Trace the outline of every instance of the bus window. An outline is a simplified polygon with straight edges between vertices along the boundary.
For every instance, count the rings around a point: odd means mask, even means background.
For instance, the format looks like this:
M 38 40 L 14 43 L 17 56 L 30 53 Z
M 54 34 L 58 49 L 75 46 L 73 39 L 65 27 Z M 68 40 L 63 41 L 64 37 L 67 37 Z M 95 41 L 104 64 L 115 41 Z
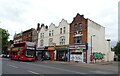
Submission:
M 17 55 L 19 53 L 17 52 L 12 52 L 12 55 Z
M 32 50 L 26 49 L 26 56 L 29 57 L 34 57 L 35 55 L 35 50 Z
M 25 45 L 25 43 L 21 43 L 17 44 L 14 44 L 14 47 L 24 47 Z

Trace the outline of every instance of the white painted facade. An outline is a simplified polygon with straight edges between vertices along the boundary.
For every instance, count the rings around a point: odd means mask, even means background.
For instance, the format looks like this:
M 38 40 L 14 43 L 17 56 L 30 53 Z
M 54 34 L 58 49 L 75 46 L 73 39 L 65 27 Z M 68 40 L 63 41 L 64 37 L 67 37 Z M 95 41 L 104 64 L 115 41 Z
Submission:
M 42 26 L 38 36 L 38 46 L 36 47 L 40 47 L 40 40 L 43 39 L 44 43 L 43 47 L 44 46 L 53 46 L 55 44 L 58 45 L 60 45 L 60 37 L 63 36 L 65 37 L 65 44 L 63 45 L 68 45 L 69 43 L 69 32 L 70 26 L 67 22 L 66 20 L 62 19 L 60 23 L 59 22 L 59 26 L 55 26 L 52 22 L 47 30 L 44 25 L 43 28 Z M 54 40 L 51 42 L 55 43 L 52 45 L 49 45 L 49 39 L 51 38 Z M 53 35 L 54 36 L 49 36 L 49 32 L 51 31 L 51 35 L 52 35 L 52 29 L 53 31 Z M 44 37 L 41 38 L 41 33 L 44 33 Z M 62 34 L 60 34 L 60 28 L 62 28 Z M 63 29 L 65 26 L 65 33 L 63 33 Z
M 107 61 L 113 61 L 114 57 L 114 52 L 111 51 L 111 47 L 110 42 L 108 42 L 105 38 L 105 27 L 102 26 L 89 19 L 87 19 L 87 37 L 88 47 L 87 60 L 88 64 L 90 62 L 91 48 L 91 36 L 92 38 L 92 53 L 98 52 L 99 53 L 105 54 L 104 59 L 102 60 Z M 48 29 L 46 29 L 46 26 L 41 27 L 41 29 L 38 35 L 38 43 L 37 47 L 43 47 L 39 45 L 41 45 L 41 42 L 39 41 L 43 40 L 43 44 L 45 44 L 42 46 L 54 46 L 55 43 L 55 45 L 60 45 L 60 37 L 64 36 L 65 38 L 65 44 L 63 45 L 69 45 L 69 40 L 70 26 L 67 22 L 66 20 L 62 19 L 58 26 L 55 26 L 55 24 L 51 23 Z M 51 38 L 53 39 L 52 43 L 54 43 L 54 44 L 50 45 L 49 43 L 49 39 Z M 60 34 L 60 28 L 62 28 L 62 34 Z M 63 29 L 65 26 L 65 33 L 63 33 Z M 41 37 L 41 33 L 44 34 L 44 37 Z M 49 32 L 51 31 L 51 36 L 49 36 Z M 53 30 L 53 34 L 52 36 L 52 32 Z
M 105 27 L 102 26 L 96 23 L 89 19 L 87 19 L 88 21 L 87 22 L 88 28 L 86 29 L 88 30 L 87 33 L 88 38 L 87 36 L 88 44 L 88 62 L 90 62 L 91 47 L 91 41 L 92 41 L 92 53 L 97 52 L 101 52 L 99 53 L 105 54 L 104 61 L 113 61 L 114 57 L 114 52 L 111 52 L 111 46 L 109 42 L 105 40 Z M 91 36 L 92 36 L 92 40 L 91 40 Z

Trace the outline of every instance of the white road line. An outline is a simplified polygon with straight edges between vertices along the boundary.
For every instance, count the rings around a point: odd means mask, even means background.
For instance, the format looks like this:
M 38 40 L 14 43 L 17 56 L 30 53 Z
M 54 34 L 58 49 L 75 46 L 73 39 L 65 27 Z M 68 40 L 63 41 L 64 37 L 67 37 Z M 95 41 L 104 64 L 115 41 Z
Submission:
M 9 60 L 11 59 L 3 58 L 1 59 L 4 60 Z
M 39 65 L 28 63 L 25 64 L 29 64 L 42 67 L 47 68 L 60 70 L 68 72 L 70 72 L 78 74 L 88 74 L 86 73 L 75 71 L 69 70 L 60 68 L 48 66 L 44 65 L 46 66 L 42 65 Z
M 18 67 L 11 65 L 7 65 L 13 67 L 14 68 L 18 68 Z
M 28 72 L 30 72 L 34 74 L 39 74 L 39 73 L 28 70 Z
M 96 74 L 97 73 L 97 74 L 110 74 L 109 72 L 101 71 L 100 70 L 96 70 L 96 71 L 90 71 Z M 112 73 L 111 74 L 112 74 Z

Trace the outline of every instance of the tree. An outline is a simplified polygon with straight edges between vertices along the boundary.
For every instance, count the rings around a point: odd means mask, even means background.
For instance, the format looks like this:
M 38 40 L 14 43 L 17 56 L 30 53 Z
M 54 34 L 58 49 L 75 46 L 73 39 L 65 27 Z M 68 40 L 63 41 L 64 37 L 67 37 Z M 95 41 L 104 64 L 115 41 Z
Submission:
M 113 49 L 114 52 L 115 50 L 115 54 L 118 56 L 118 60 L 120 60 L 120 40 L 119 43 L 118 41 L 116 45 Z
M 0 51 L 1 53 L 2 51 L 1 50 L 5 50 L 7 46 L 10 33 L 9 35 L 8 31 L 9 30 L 7 30 L 0 28 L 0 46 L 1 44 L 0 48 L 1 48 Z M 1 43 L 1 42 L 2 42 L 3 43 Z

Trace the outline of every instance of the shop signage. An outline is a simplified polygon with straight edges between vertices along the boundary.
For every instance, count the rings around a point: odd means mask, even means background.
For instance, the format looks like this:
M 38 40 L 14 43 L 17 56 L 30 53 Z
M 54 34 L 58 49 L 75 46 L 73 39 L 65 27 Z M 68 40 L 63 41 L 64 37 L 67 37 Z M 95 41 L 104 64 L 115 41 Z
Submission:
M 36 50 L 44 50 L 46 48 L 44 47 L 40 47 L 36 48 Z
M 86 49 L 86 46 L 84 45 L 72 45 L 74 46 L 69 46 L 69 49 Z
M 34 50 L 36 49 L 33 47 L 27 47 L 27 49 Z
M 55 50 L 55 48 L 53 47 L 48 47 L 47 51 L 48 50 Z
M 83 55 L 81 54 L 70 54 L 70 61 L 76 61 L 83 62 Z
M 68 47 L 66 46 L 56 46 L 55 49 L 58 50 L 68 50 Z
M 22 50 L 22 48 L 18 48 L 16 47 L 11 49 L 13 50 L 11 51 L 18 51 Z

